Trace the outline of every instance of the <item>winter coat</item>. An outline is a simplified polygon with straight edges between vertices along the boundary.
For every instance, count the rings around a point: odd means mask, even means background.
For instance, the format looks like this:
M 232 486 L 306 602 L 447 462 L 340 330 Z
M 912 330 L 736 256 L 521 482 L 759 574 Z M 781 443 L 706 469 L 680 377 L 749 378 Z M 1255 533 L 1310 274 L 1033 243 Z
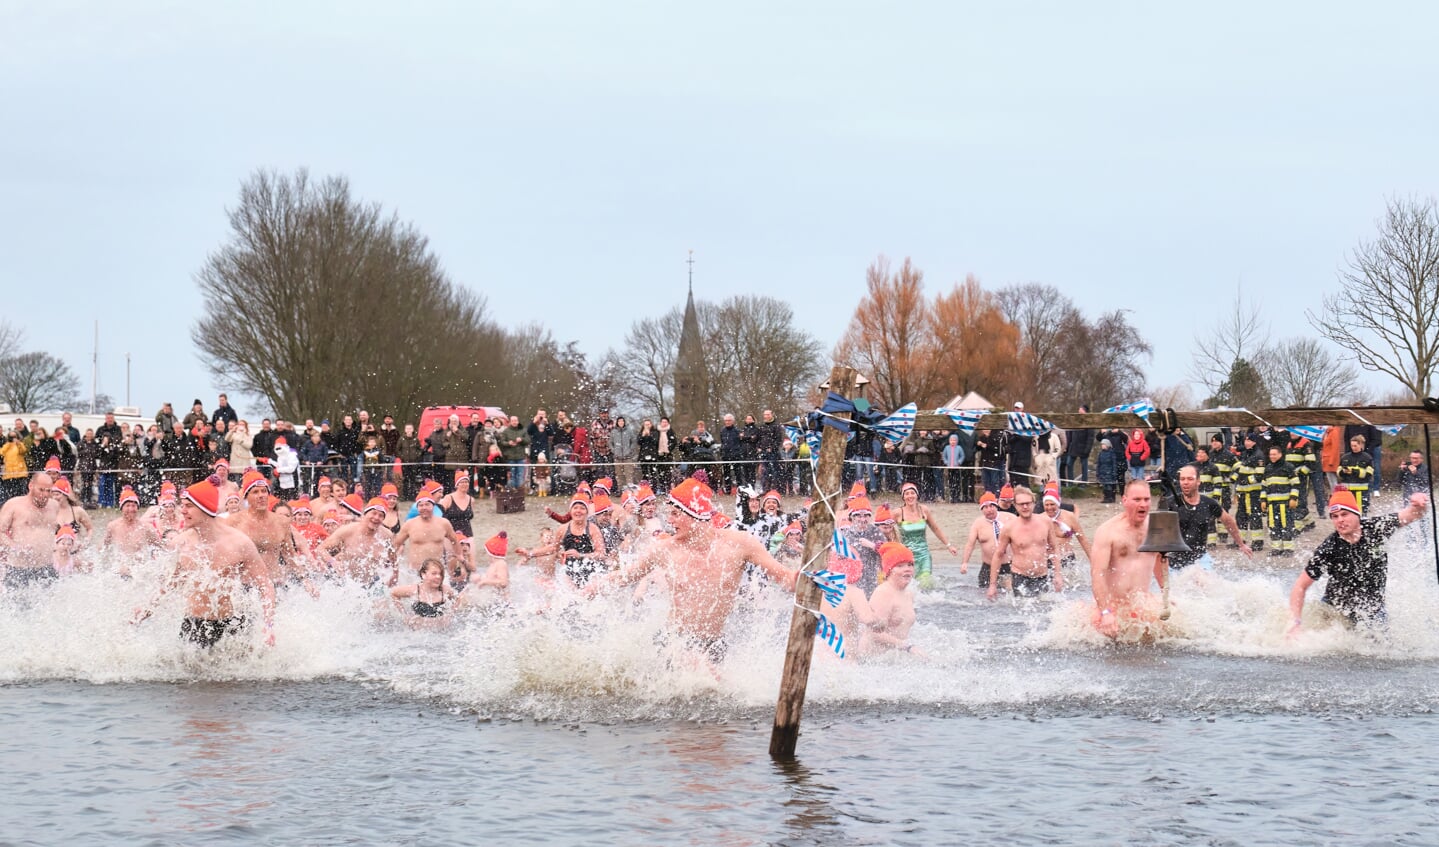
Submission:
M 505 463 L 521 463 L 525 461 L 529 441 L 529 437 L 526 431 L 518 426 L 512 427 L 507 426 L 498 436 L 499 446 Z
M 465 461 L 471 454 L 471 447 L 469 435 L 463 427 L 458 429 L 445 431 L 445 453 L 449 461 L 457 463 Z
M 638 435 L 636 440 L 637 448 L 637 456 L 640 461 L 649 462 L 658 460 L 658 430 L 652 430 L 648 434 Z
M 230 446 L 230 465 L 233 472 L 240 473 L 244 470 L 255 466 L 254 456 L 252 452 L 253 436 L 247 432 L 243 432 L 239 430 L 232 430 L 227 433 L 226 439 Z
M 422 459 L 423 448 L 418 438 L 413 436 L 406 436 L 402 434 L 397 443 L 395 454 L 404 465 L 418 464 Z
M 1119 472 L 1118 457 L 1115 450 L 1101 448 L 1096 459 L 1097 479 L 1103 485 L 1113 485 L 1119 482 Z
M 638 454 L 637 429 L 626 422 L 623 428 L 617 426 L 611 429 L 610 434 L 611 449 L 617 461 L 633 461 Z
M 295 474 L 299 466 L 299 458 L 297 453 L 287 445 L 276 447 L 275 470 L 279 477 L 280 489 L 293 489 L 295 485 Z
M 1143 467 L 1151 455 L 1151 449 L 1143 433 L 1139 432 L 1130 436 L 1125 448 L 1127 462 L 1129 467 Z

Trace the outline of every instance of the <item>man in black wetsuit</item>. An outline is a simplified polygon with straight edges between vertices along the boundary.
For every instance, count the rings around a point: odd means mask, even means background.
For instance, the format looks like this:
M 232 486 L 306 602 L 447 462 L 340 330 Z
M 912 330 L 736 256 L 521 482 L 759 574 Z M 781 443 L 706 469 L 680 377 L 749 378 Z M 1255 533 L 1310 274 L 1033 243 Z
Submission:
M 1169 554 L 1170 568 L 1179 569 L 1198 563 L 1206 570 L 1212 570 L 1214 562 L 1207 548 L 1209 538 L 1216 534 L 1216 521 L 1222 522 L 1229 530 L 1232 538 L 1240 538 L 1236 521 L 1214 498 L 1199 493 L 1199 469 L 1196 463 L 1188 463 L 1179 469 L 1179 491 L 1163 498 L 1161 510 L 1178 512 L 1181 537 L 1191 549 L 1187 552 Z M 1253 550 L 1241 540 L 1239 549 L 1252 558 Z
M 1329 500 L 1328 514 L 1336 531 L 1319 544 L 1305 569 L 1298 577 L 1291 592 L 1290 603 L 1293 624 L 1289 631 L 1291 635 L 1301 629 L 1305 595 L 1310 586 L 1326 574 L 1329 578 L 1319 609 L 1323 619 L 1338 619 L 1350 626 L 1360 623 L 1384 623 L 1386 619 L 1385 593 L 1388 561 L 1385 543 L 1398 529 L 1425 514 L 1429 504 L 1428 496 L 1422 492 L 1411 495 L 1407 506 L 1395 514 L 1363 518 L 1354 494 L 1343 486 L 1336 486 Z

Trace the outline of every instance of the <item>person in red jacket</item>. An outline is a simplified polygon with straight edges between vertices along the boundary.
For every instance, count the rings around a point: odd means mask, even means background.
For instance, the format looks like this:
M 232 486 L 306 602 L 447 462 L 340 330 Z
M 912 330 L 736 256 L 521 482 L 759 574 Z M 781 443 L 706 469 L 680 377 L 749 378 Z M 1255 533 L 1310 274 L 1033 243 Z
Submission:
M 1145 480 L 1145 466 L 1151 455 L 1151 450 L 1143 430 L 1135 429 L 1126 443 L 1125 452 L 1131 480 Z

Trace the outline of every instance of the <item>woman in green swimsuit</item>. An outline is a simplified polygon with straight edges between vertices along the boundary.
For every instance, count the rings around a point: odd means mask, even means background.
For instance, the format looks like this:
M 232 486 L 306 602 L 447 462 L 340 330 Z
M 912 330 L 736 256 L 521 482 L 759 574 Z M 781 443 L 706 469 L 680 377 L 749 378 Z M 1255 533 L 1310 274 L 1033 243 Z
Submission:
M 951 555 L 957 555 L 957 549 L 948 541 L 929 510 L 918 501 L 919 489 L 913 482 L 907 482 L 900 488 L 903 502 L 898 515 L 898 526 L 900 541 L 914 553 L 916 574 L 914 579 L 921 589 L 927 589 L 932 583 L 930 549 L 927 540 L 927 531 L 932 530 Z

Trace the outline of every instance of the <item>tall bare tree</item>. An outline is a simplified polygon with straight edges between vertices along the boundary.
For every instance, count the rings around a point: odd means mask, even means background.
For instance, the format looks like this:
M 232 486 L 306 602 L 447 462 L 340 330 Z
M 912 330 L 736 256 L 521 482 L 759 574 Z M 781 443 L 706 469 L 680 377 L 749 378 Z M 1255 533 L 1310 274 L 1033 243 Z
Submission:
M 80 386 L 79 379 L 66 363 L 51 354 L 37 351 L 11 356 L 0 363 L 0 402 L 8 405 L 14 413 L 33 413 L 63 411 L 78 394 Z
M 1360 382 L 1358 370 L 1335 355 L 1317 338 L 1289 338 L 1271 346 L 1256 360 L 1275 405 L 1311 407 L 1361 402 L 1367 399 L 1367 392 Z
M 505 336 L 487 317 L 484 298 L 451 284 L 422 234 L 374 204 L 355 200 L 343 176 L 312 181 L 304 169 L 290 175 L 259 171 L 242 184 L 238 206 L 228 211 L 231 235 L 195 275 L 205 301 L 205 314 L 192 329 L 192 340 L 220 385 L 263 397 L 277 413 L 289 416 L 316 416 L 364 407 L 408 418 L 428 404 L 486 403 L 494 382 L 486 373 Z
M 1310 323 L 1325 336 L 1354 355 L 1361 367 L 1390 375 L 1417 397 L 1429 397 L 1434 388 L 1434 372 L 1439 363 L 1439 207 L 1433 197 L 1423 200 L 1408 198 L 1389 200 L 1384 216 L 1377 222 L 1378 234 L 1373 240 L 1361 241 L 1348 258 L 1347 267 L 1339 272 L 1341 288 L 1338 294 L 1325 296 L 1323 310 L 1306 312 Z
M 12 357 L 20 354 L 24 336 L 23 330 L 5 320 L 0 320 L 0 364 Z
M 1269 342 L 1269 324 L 1263 318 L 1259 303 L 1251 301 L 1246 303 L 1242 291 L 1238 291 L 1231 306 L 1209 330 L 1195 337 L 1190 376 L 1205 387 L 1210 393 L 1217 396 L 1222 385 L 1230 379 L 1236 363 L 1241 360 L 1256 362 Z
M 852 364 L 870 380 L 869 391 L 871 398 L 880 405 L 892 409 L 911 401 L 929 406 L 937 402 L 944 389 L 935 382 L 934 360 L 935 346 L 929 315 L 930 307 L 923 290 L 923 272 L 907 257 L 897 270 L 892 270 L 888 259 L 881 255 L 866 271 L 867 293 L 858 306 L 845 333 L 834 352 L 834 361 Z
M 1027 387 L 1028 398 L 1015 396 L 1014 400 L 1026 399 L 1048 407 L 1053 401 L 1049 394 L 1058 389 L 1063 362 L 1058 354 L 1060 343 L 1066 333 L 1084 321 L 1071 300 L 1052 285 L 1036 282 L 1005 286 L 996 293 L 1005 319 L 1018 328 L 1020 336 L 1019 359 L 1023 383 Z M 1003 403 L 999 397 L 989 399 Z

